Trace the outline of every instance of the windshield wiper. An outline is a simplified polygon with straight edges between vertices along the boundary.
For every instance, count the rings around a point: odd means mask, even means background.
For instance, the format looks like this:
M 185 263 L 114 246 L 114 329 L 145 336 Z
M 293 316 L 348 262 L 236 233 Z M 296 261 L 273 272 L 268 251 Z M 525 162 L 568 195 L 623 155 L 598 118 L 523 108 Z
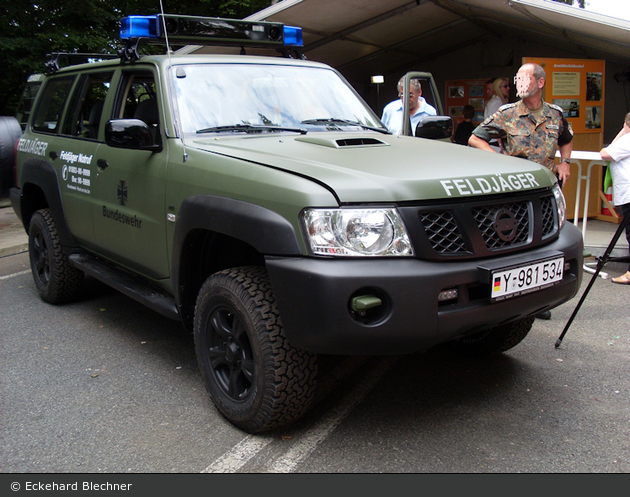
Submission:
M 279 131 L 294 132 L 302 134 L 306 134 L 307 130 L 303 128 L 291 127 L 286 127 L 271 125 L 233 124 L 235 125 L 229 125 L 210 127 L 198 130 L 195 132 L 199 134 L 217 132 L 235 132 L 258 133 L 265 131 Z
M 310 119 L 302 121 L 301 124 L 321 125 L 322 124 L 340 124 L 345 125 L 358 126 L 364 129 L 370 130 L 378 132 L 385 134 L 390 134 L 386 128 L 376 127 L 365 125 L 357 121 L 335 118 L 322 118 L 320 119 Z

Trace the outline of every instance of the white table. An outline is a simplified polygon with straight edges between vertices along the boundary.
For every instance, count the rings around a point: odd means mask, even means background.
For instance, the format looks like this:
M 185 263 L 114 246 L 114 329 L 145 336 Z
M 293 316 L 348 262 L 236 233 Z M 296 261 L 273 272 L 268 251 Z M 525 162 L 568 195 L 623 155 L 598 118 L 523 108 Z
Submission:
M 581 192 L 581 181 L 586 180 L 585 199 L 583 213 L 583 222 L 582 231 L 583 241 L 586 242 L 586 234 L 588 211 L 590 189 L 591 173 L 593 166 L 598 165 L 606 166 L 609 162 L 601 158 L 600 152 L 586 151 L 577 151 L 573 150 L 571 153 L 570 161 L 578 166 L 578 173 L 576 193 L 574 219 L 574 225 L 578 227 L 579 217 L 579 211 Z M 588 161 L 587 171 L 585 176 L 582 173 L 582 161 Z M 592 274 L 596 271 L 589 267 L 585 263 L 584 270 Z M 608 279 L 608 274 L 600 271 L 599 275 L 604 279 Z M 561 158 L 560 151 L 556 151 L 556 157 Z

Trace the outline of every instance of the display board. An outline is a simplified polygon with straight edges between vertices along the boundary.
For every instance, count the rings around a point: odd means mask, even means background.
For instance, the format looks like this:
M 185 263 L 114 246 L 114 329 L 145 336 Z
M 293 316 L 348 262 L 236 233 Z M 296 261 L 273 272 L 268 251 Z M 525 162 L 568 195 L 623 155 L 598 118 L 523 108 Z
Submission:
M 546 72 L 546 83 L 543 92 L 544 100 L 562 107 L 565 116 L 571 125 L 574 133 L 602 133 L 603 114 L 604 110 L 605 66 L 605 60 L 577 59 L 566 59 L 523 57 L 523 63 L 536 63 L 542 66 Z
M 456 129 L 458 124 L 463 121 L 462 110 L 463 106 L 469 104 L 476 110 L 473 119 L 473 123 L 477 125 L 483 121 L 485 102 L 490 96 L 487 92 L 486 85 L 487 80 L 469 79 L 463 80 L 447 80 L 445 85 L 446 105 L 446 109 L 447 115 L 451 117 L 453 121 L 454 129 Z
M 573 150 L 598 152 L 603 146 L 603 139 L 605 71 L 605 60 L 567 59 L 524 57 L 522 63 L 537 63 L 546 70 L 546 82 L 543 92 L 544 100 L 562 107 L 565 116 L 574 131 Z M 619 222 L 617 217 L 602 214 L 602 206 L 604 169 L 598 166 L 593 168 L 589 191 L 588 217 L 615 222 Z M 580 189 L 580 198 L 585 199 L 585 185 L 581 179 L 576 164 L 571 164 L 571 177 L 563 189 L 567 205 L 567 214 L 571 216 L 577 197 L 577 189 Z
M 598 151 L 603 147 L 603 126 L 605 75 L 605 60 L 523 57 L 522 63 L 532 62 L 540 65 L 546 70 L 546 82 L 543 92 L 543 100 L 561 107 L 574 133 L 573 150 Z M 487 79 L 446 80 L 445 96 L 446 111 L 453 120 L 454 130 L 463 119 L 462 111 L 463 105 L 470 104 L 475 108 L 474 125 L 482 122 L 485 103 L 490 96 Z M 602 191 L 604 170 L 597 166 L 593 171 L 590 187 L 588 216 L 603 220 L 617 222 L 614 217 L 602 215 Z M 585 192 L 575 164 L 572 164 L 570 178 L 563 190 L 567 203 L 567 214 L 572 215 L 577 195 L 577 188 L 581 189 L 581 199 L 585 199 Z M 505 76 L 512 82 L 514 75 Z

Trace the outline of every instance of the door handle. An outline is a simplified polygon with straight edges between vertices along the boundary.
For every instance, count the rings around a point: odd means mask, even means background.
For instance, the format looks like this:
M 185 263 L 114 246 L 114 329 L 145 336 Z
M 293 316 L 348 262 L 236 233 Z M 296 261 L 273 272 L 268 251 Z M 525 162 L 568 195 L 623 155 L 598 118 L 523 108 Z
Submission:
M 104 159 L 98 159 L 97 162 L 97 166 L 102 169 L 106 169 L 109 165 L 109 163 Z

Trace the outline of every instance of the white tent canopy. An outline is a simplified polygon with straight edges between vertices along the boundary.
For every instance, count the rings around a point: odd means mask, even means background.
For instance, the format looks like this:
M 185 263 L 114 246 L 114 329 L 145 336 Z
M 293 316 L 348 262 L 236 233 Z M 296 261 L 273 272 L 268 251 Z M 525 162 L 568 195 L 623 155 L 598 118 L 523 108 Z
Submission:
M 548 0 L 283 0 L 248 17 L 249 20 L 280 22 L 303 28 L 304 54 L 309 59 L 326 63 L 340 70 L 363 95 L 374 104 L 373 88 L 368 85 L 372 75 L 385 75 L 384 98 L 389 98 L 388 92 L 395 92 L 395 81 L 408 70 L 432 71 L 439 85 L 448 79 L 493 77 L 514 75 L 523 56 L 603 59 L 614 70 L 623 72 L 625 86 L 630 64 L 630 21 L 602 15 Z M 615 128 L 622 118 L 624 91 L 617 83 L 606 96 L 615 98 L 617 104 L 608 110 L 606 120 L 612 118 Z M 194 46 L 182 49 L 189 52 L 216 51 L 210 48 Z
M 437 58 L 465 46 L 487 38 L 511 39 L 518 37 L 581 53 L 583 58 L 599 58 L 626 63 L 630 60 L 630 21 L 612 18 L 547 0 L 331 0 L 284 0 L 249 17 L 248 19 L 274 21 L 302 27 L 304 35 L 304 52 L 309 59 L 325 62 L 345 72 L 384 73 L 409 65 L 421 65 L 423 61 Z

